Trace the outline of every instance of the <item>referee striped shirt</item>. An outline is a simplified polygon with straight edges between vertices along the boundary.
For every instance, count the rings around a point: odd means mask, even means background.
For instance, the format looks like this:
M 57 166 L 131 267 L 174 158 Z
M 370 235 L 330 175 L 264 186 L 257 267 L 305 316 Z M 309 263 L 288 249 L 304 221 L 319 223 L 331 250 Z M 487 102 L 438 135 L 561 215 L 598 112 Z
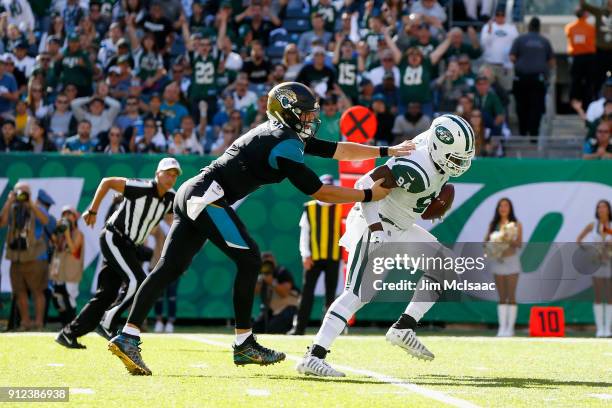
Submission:
M 172 208 L 175 192 L 172 188 L 161 197 L 159 197 L 156 180 L 127 179 L 123 195 L 124 199 L 107 221 L 107 225 L 111 225 L 114 229 L 118 231 L 137 245 L 142 244 L 149 235 L 152 229 L 158 224 L 165 214 L 172 212 Z

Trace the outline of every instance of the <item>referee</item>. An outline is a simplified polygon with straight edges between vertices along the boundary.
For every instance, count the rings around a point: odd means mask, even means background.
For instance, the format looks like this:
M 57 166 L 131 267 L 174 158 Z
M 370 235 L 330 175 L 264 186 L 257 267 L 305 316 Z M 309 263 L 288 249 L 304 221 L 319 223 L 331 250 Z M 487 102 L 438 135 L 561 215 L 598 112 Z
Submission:
M 124 195 L 124 199 L 108 219 L 100 237 L 100 246 L 103 257 L 103 264 L 98 277 L 98 287 L 96 293 L 75 319 L 61 330 L 56 339 L 59 344 L 68 348 L 86 348 L 76 340 L 94 329 L 106 338 L 111 338 L 111 330 L 122 313 L 131 303 L 138 288 L 146 277 L 138 258 L 136 248 L 145 241 L 154 227 L 160 222 L 164 215 L 171 212 L 175 194 L 173 188 L 181 171 L 178 161 L 173 158 L 164 158 L 159 163 L 153 180 L 126 179 L 118 177 L 104 178 L 99 185 L 89 210 L 84 213 L 83 217 L 87 225 L 94 227 L 96 220 L 96 216 L 100 205 L 110 188 Z M 127 285 L 126 293 L 113 307 L 108 309 L 116 298 L 123 282 Z

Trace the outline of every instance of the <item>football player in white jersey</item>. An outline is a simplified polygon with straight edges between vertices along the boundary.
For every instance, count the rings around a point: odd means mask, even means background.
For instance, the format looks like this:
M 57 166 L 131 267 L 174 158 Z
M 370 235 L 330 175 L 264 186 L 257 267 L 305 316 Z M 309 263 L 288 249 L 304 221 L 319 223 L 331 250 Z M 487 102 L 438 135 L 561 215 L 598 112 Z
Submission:
M 361 188 L 366 188 L 382 177 L 386 188 L 394 187 L 386 198 L 377 202 L 355 204 L 347 219 L 347 229 L 339 243 L 349 251 L 347 280 L 345 290 L 329 308 L 311 347 L 296 368 L 300 374 L 335 377 L 341 377 L 345 374 L 336 370 L 325 361 L 325 357 L 332 343 L 344 329 L 349 318 L 372 299 L 363 296 L 363 274 L 374 273 L 366 268 L 368 256 L 384 242 L 424 243 L 437 243 L 437 239 L 414 222 L 426 209 L 450 177 L 458 177 L 469 169 L 474 153 L 474 132 L 468 123 L 459 116 L 447 114 L 436 118 L 428 130 L 415 138 L 417 149 L 409 157 L 394 157 L 361 178 L 356 184 Z M 435 356 L 416 338 L 415 330 L 417 323 L 433 305 L 439 296 L 438 292 L 417 289 L 409 305 L 395 324 L 387 331 L 386 340 L 402 348 L 415 357 L 431 361 Z M 438 282 L 440 277 L 427 275 L 428 271 L 420 278 Z

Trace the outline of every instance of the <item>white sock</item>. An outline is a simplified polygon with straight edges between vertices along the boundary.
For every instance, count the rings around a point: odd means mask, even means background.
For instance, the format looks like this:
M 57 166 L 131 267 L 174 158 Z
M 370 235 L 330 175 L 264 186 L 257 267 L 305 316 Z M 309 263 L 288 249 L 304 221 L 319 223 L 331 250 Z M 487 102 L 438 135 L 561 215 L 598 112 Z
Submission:
M 506 334 L 510 336 L 514 334 L 514 330 L 517 314 L 517 310 L 518 308 L 516 304 L 511 304 L 507 305 L 507 315 L 506 330 Z
M 320 328 L 314 340 L 314 344 L 318 345 L 328 350 L 334 341 L 342 332 L 346 326 L 348 319 L 363 306 L 358 296 L 354 295 L 351 291 L 345 291 L 334 301 L 327 311 Z
M 608 337 L 612 335 L 612 304 L 608 303 L 604 306 L 605 311 L 604 326 L 604 336 Z
M 405 313 L 413 318 L 418 322 L 419 322 L 427 311 L 431 309 L 435 302 L 415 302 L 411 301 L 405 310 Z
M 248 332 L 242 333 L 237 333 L 235 339 L 235 345 L 241 345 L 248 337 L 252 335 L 252 331 L 250 329 Z
M 498 324 L 498 329 L 497 336 L 501 336 L 505 335 L 505 332 L 508 313 L 507 315 L 507 304 L 498 304 L 497 306 Z
M 595 319 L 596 327 L 596 335 L 598 336 L 602 336 L 604 331 L 604 304 L 593 304 L 593 310 Z
M 123 333 L 137 337 L 140 337 L 140 330 L 137 328 L 126 324 L 123 329 L 122 332 Z

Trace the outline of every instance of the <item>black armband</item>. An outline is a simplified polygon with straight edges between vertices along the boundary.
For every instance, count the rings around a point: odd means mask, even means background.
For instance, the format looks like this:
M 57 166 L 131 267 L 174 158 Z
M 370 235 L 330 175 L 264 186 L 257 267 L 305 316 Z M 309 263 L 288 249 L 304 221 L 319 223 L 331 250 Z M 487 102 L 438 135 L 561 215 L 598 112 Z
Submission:
M 388 157 L 389 155 L 389 150 L 388 146 L 380 146 L 379 149 L 379 153 L 381 158 L 384 157 Z
M 363 198 L 362 202 L 368 202 L 372 201 L 373 195 L 372 190 L 370 189 L 364 189 L 364 200 Z

